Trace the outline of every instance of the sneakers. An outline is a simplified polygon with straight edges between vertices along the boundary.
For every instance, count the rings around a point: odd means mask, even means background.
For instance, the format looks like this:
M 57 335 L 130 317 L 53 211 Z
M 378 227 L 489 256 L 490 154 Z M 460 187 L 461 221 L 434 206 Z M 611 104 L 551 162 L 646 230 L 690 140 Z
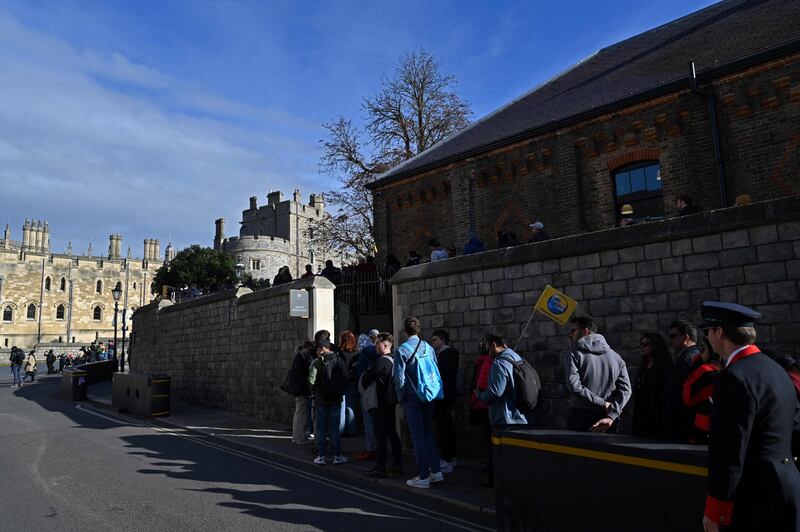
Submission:
M 317 465 L 326 465 L 327 463 L 327 461 L 325 457 L 323 456 L 319 456 L 315 458 L 313 462 Z
M 380 479 L 384 479 L 388 477 L 387 473 L 388 472 L 375 469 L 371 469 L 364 474 L 368 478 Z
M 431 473 L 428 478 L 429 482 L 432 483 L 436 483 L 443 482 L 444 480 L 444 476 L 442 472 L 437 472 L 439 473 Z
M 440 461 L 441 472 L 443 473 L 447 473 L 448 474 L 453 473 L 454 469 L 454 465 L 452 462 L 448 462 L 444 460 Z
M 347 457 L 346 457 L 342 455 L 338 455 L 333 457 L 333 465 L 337 465 L 345 463 L 348 461 Z
M 406 484 L 410 487 L 415 488 L 426 489 L 430 488 L 430 483 L 429 479 L 421 479 L 417 476 L 413 478 L 408 480 L 407 480 Z
M 355 457 L 357 461 L 364 461 L 375 460 L 377 457 L 375 451 L 364 450 Z

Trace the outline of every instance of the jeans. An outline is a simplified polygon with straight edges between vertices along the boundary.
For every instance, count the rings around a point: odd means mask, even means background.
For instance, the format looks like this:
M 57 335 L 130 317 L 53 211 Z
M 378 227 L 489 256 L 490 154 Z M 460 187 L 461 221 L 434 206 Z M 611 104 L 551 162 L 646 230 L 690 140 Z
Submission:
M 440 457 L 433 436 L 432 423 L 434 404 L 430 402 L 422 403 L 414 396 L 407 395 L 403 401 L 403 405 L 412 439 L 419 479 L 427 479 L 430 473 L 441 473 Z
M 376 432 L 373 418 L 370 414 L 364 407 L 362 398 L 361 403 L 361 409 L 363 416 L 366 444 L 366 450 L 372 452 L 376 450 Z
M 19 365 L 11 365 L 11 370 L 13 377 L 14 385 L 18 385 L 22 384 L 21 373 L 21 366 Z
M 319 456 L 326 456 L 326 442 L 330 438 L 331 452 L 331 456 L 336 456 L 341 455 L 341 445 L 339 429 L 341 404 L 337 403 L 331 405 L 323 405 L 317 404 L 316 409 L 316 443 Z
M 457 437 L 456 432 L 453 426 L 452 413 L 452 409 L 453 401 L 441 400 L 434 402 L 434 422 L 441 441 L 440 449 L 443 461 L 449 462 L 456 456 L 457 450 Z
M 314 417 L 315 407 L 314 402 L 312 397 L 307 397 L 307 418 L 305 428 L 305 435 L 308 436 L 314 434 Z
M 395 404 L 380 403 L 378 408 L 372 409 L 369 413 L 373 420 L 374 424 L 377 441 L 377 461 L 375 469 L 381 472 L 386 472 L 387 456 L 387 439 L 392 449 L 392 465 L 394 469 L 402 469 L 401 443 L 395 427 L 396 413 L 396 408 Z

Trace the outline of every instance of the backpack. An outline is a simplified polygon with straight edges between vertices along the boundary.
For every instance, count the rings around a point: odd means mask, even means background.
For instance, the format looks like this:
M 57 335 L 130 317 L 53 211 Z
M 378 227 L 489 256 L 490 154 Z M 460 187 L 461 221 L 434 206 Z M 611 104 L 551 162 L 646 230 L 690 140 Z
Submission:
M 341 399 L 348 385 L 349 379 L 344 361 L 341 357 L 332 352 L 331 355 L 327 360 L 323 359 L 323 364 L 322 371 L 318 372 L 317 383 L 316 387 L 322 397 L 330 400 Z
M 412 380 L 408 379 L 409 383 L 421 402 L 428 402 L 443 399 L 443 384 L 435 357 L 428 350 L 427 344 L 421 355 L 417 356 L 418 349 L 423 342 L 420 340 L 410 358 L 405 368 L 407 368 L 412 359 L 416 359 L 417 386 L 415 387 Z
M 23 351 L 21 350 L 17 350 L 12 356 L 12 364 L 17 365 L 22 365 L 25 360 L 25 356 Z
M 514 394 L 515 401 L 517 406 L 521 412 L 526 413 L 535 409 L 539 403 L 541 392 L 541 381 L 538 373 L 528 361 L 524 359 L 518 362 L 508 357 L 501 356 L 500 358 L 510 363 L 512 367 Z

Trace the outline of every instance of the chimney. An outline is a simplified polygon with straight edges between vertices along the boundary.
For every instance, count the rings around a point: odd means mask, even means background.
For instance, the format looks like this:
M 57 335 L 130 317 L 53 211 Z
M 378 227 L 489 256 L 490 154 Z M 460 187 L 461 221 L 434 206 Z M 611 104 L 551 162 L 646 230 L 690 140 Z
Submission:
M 27 250 L 30 245 L 30 232 L 31 226 L 29 221 L 26 217 L 23 227 L 23 236 L 22 249 Z
M 121 258 L 121 248 L 122 236 L 119 234 L 116 235 L 115 246 L 115 254 L 117 258 Z
M 153 251 L 153 260 L 156 261 L 160 260 L 160 240 L 157 239 L 153 241 L 154 250 Z
M 115 235 L 113 234 L 109 236 L 109 243 L 108 258 L 111 259 L 117 258 L 115 254 Z
M 295 189 L 293 193 L 293 201 L 297 203 L 301 203 L 302 199 L 301 198 L 300 190 L 299 189 Z
M 148 239 L 144 239 L 143 243 L 144 243 L 143 261 L 149 261 L 150 259 L 150 251 L 149 246 L 150 240 Z
M 249 198 L 250 210 L 257 210 L 257 196 L 253 196 Z
M 44 224 L 43 252 L 44 251 L 49 253 L 50 249 L 50 234 L 49 225 L 47 221 L 45 221 Z
M 273 191 L 275 192 L 271 192 L 267 195 L 268 201 L 268 205 L 275 206 L 279 203 L 283 201 L 283 196 L 282 192 L 278 191 Z
M 224 239 L 224 225 L 225 221 L 224 218 L 220 218 L 215 220 L 215 224 L 216 228 L 214 242 L 214 249 L 218 250 L 222 248 L 222 244 Z

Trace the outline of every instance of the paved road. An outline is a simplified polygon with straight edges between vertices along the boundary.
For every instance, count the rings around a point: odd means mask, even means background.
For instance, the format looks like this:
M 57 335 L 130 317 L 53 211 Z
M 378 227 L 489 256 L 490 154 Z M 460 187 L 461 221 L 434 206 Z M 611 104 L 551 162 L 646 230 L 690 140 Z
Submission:
M 75 405 L 59 399 L 60 377 L 41 377 L 39 383 L 19 389 L 10 388 L 11 378 L 7 368 L 0 368 L 0 488 L 5 503 L 0 520 L 2 530 L 110 531 L 115 530 L 327 530 L 435 531 L 487 530 L 466 516 L 449 515 L 410 494 L 394 493 L 380 494 L 341 484 L 334 477 L 314 467 L 277 462 L 260 452 L 211 437 L 121 416 L 88 403 Z

